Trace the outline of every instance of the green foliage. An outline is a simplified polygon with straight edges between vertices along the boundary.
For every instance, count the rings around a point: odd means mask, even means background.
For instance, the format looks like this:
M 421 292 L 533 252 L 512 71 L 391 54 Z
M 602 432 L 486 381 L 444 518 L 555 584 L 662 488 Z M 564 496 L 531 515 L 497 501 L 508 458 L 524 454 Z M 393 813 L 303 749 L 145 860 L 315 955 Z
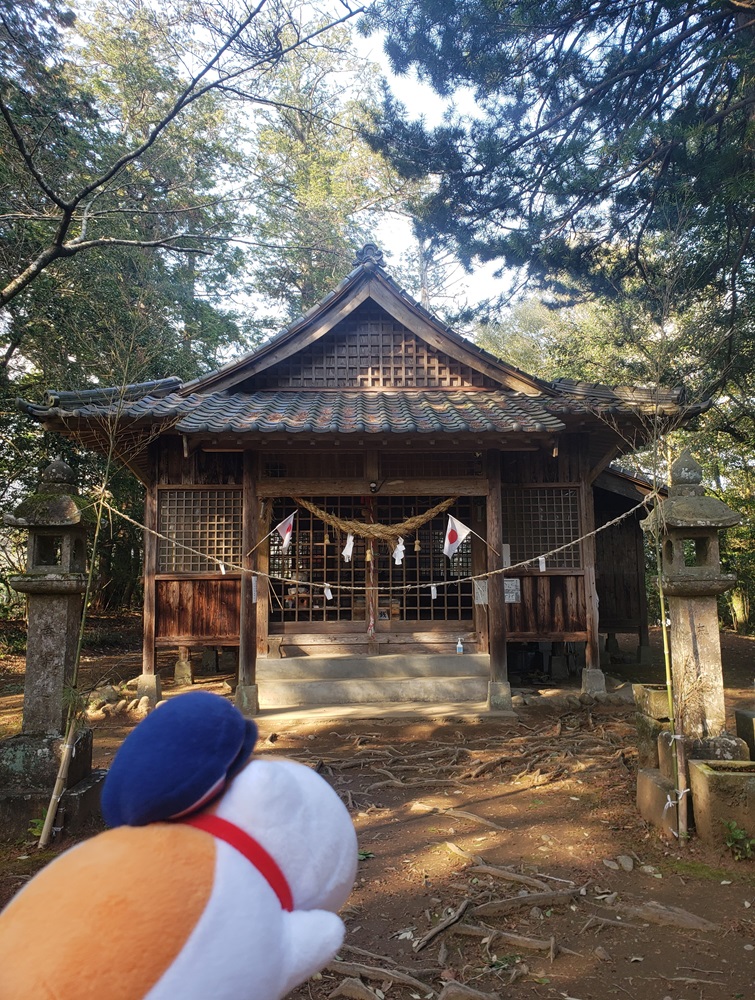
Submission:
M 736 861 L 749 860 L 755 855 L 755 838 L 751 838 L 734 820 L 721 820 L 726 830 L 725 839 L 725 843 L 731 852 Z
M 269 74 L 267 102 L 258 113 L 250 165 L 254 208 L 249 223 L 250 238 L 255 245 L 252 267 L 254 290 L 272 305 L 284 306 L 284 321 L 290 321 L 322 299 L 353 266 L 356 251 L 372 237 L 379 213 L 396 205 L 404 195 L 404 187 L 380 155 L 372 152 L 362 136 L 370 113 L 378 104 L 375 69 L 356 57 L 345 28 L 329 31 L 327 47 L 299 49 Z
M 386 31 L 385 49 L 397 74 L 413 69 L 442 96 L 466 86 L 476 95 L 477 113 L 465 116 L 450 111 L 440 126 L 429 128 L 388 95 L 371 140 L 408 177 L 435 180 L 420 206 L 424 226 L 456 249 L 465 264 L 495 259 L 568 296 L 600 295 L 608 300 L 639 299 L 656 329 L 687 314 L 706 314 L 696 358 L 705 358 L 708 392 L 728 383 L 736 371 L 752 370 L 752 306 L 755 278 L 753 135 L 755 107 L 755 25 L 750 4 L 716 3 L 672 4 L 656 0 L 588 5 L 571 0 L 525 0 L 504 4 L 481 0 L 400 0 L 371 7 L 364 28 Z M 630 355 L 640 341 L 629 338 Z
M 37 840 L 41 837 L 45 823 L 47 812 L 47 808 L 44 808 L 41 817 L 36 817 L 30 820 L 27 830 L 29 837 L 35 840 Z

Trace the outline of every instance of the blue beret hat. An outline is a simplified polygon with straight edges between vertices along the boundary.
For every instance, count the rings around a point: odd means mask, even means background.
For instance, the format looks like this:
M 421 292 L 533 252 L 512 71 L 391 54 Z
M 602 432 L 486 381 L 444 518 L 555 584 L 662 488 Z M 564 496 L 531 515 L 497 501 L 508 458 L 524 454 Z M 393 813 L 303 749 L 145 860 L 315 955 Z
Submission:
M 247 762 L 257 737 L 257 727 L 223 697 L 207 692 L 192 692 L 171 698 L 149 715 L 129 734 L 116 754 L 103 786 L 101 806 L 104 819 L 111 828 L 122 825 L 138 826 L 175 817 L 201 807 L 221 793 L 226 784 Z

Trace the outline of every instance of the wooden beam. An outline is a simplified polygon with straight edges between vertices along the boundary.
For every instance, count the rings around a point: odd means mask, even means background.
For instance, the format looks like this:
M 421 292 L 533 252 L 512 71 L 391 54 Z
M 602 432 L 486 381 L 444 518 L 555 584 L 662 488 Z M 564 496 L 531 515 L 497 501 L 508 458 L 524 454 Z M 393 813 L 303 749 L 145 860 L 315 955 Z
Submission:
M 254 583 L 251 573 L 256 561 L 253 549 L 257 543 L 258 505 L 256 490 L 257 468 L 257 455 L 250 452 L 245 452 L 243 458 L 242 542 L 242 571 L 240 597 L 240 619 L 238 685 L 246 687 L 256 684 L 257 628 L 257 608 L 252 599 Z
M 586 666 L 590 669 L 600 669 L 598 597 L 596 583 L 596 549 L 594 533 L 595 525 L 593 492 L 587 478 L 589 471 L 588 443 L 586 436 L 580 444 L 580 454 L 579 465 L 581 474 L 580 497 L 580 507 L 582 514 L 581 533 L 586 536 L 582 544 L 582 556 L 585 573 L 584 578 L 586 610 L 587 639 L 586 644 Z
M 259 572 L 256 609 L 256 643 L 257 655 L 265 657 L 268 655 L 270 584 L 267 574 L 269 570 L 269 539 L 265 539 L 259 546 L 254 554 L 256 567 Z M 260 519 L 260 507 L 258 503 L 257 520 L 257 538 L 262 537 L 269 529 L 269 523 Z
M 380 482 L 376 473 L 374 477 L 363 479 L 271 479 L 258 482 L 257 493 L 260 498 L 279 498 L 285 496 L 365 496 L 370 494 L 370 481 L 378 483 L 377 494 L 385 496 L 485 496 L 487 492 L 487 481 L 481 477 L 449 478 L 391 479 Z
M 488 578 L 488 644 L 490 659 L 490 679 L 492 683 L 508 681 L 507 664 L 504 580 L 503 574 L 498 573 Z M 487 466 L 488 494 L 486 507 L 487 515 L 486 520 L 488 549 L 487 561 L 488 571 L 500 569 L 502 565 L 503 537 L 502 512 L 501 457 L 498 449 L 490 449 L 487 453 Z
M 156 577 L 158 539 L 156 534 L 158 523 L 157 490 L 153 485 L 147 489 L 145 500 L 143 544 L 144 553 L 143 558 L 143 652 L 142 673 L 154 675 L 156 666 L 155 643 L 156 619 Z

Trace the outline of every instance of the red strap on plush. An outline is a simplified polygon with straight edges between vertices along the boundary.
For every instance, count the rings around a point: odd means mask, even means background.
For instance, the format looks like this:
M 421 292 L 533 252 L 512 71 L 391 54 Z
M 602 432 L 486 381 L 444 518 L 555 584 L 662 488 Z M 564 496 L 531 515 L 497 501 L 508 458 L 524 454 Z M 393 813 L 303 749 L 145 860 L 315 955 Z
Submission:
M 289 912 L 293 911 L 293 900 L 291 890 L 283 873 L 277 863 L 261 844 L 233 823 L 213 814 L 202 814 L 179 820 L 184 824 L 200 829 L 225 842 L 240 852 L 266 879 L 278 898 L 283 909 Z

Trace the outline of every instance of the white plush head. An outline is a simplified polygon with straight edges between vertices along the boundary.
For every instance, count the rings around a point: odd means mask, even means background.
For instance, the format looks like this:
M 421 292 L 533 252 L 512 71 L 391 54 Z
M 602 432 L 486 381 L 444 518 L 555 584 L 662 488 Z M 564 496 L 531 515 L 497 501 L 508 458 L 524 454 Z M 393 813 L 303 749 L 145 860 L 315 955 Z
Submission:
M 357 840 L 353 824 L 346 808 L 330 785 L 309 767 L 291 761 L 254 758 L 234 779 L 212 811 L 238 826 L 259 842 L 275 859 L 289 883 L 296 910 L 324 909 L 335 912 L 344 904 L 353 886 L 357 867 Z

